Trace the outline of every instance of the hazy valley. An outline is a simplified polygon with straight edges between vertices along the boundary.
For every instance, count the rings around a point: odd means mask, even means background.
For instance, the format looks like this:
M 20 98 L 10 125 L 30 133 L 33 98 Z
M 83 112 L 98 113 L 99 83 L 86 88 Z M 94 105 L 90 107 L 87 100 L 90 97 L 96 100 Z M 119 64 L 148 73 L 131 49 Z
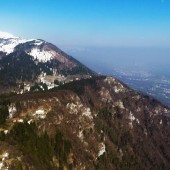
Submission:
M 150 48 L 144 47 L 143 48 L 133 47 L 134 48 L 129 47 L 125 48 L 126 47 L 112 48 L 110 47 L 106 48 L 94 47 L 88 48 L 90 47 L 81 48 L 76 50 L 70 49 L 66 49 L 67 52 L 73 55 L 78 59 L 100 74 L 111 75 L 116 77 L 134 89 L 145 94 L 152 96 L 162 102 L 166 105 L 170 106 L 170 76 L 169 69 L 170 65 L 169 64 L 170 60 L 169 58 L 170 52 L 169 48 L 158 48 L 154 47 Z

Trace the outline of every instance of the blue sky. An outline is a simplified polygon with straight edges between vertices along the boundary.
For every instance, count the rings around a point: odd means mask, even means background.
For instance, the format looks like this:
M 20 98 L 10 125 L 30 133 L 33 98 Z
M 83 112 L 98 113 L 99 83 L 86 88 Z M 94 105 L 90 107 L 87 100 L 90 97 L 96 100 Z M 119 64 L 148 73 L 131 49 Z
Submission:
M 157 46 L 170 47 L 170 0 L 0 0 L 0 30 L 3 31 L 9 32 L 15 35 L 27 38 L 41 38 L 56 44 L 56 45 L 68 47 L 71 46 L 79 47 L 84 46 L 103 46 L 101 47 L 114 46 Z

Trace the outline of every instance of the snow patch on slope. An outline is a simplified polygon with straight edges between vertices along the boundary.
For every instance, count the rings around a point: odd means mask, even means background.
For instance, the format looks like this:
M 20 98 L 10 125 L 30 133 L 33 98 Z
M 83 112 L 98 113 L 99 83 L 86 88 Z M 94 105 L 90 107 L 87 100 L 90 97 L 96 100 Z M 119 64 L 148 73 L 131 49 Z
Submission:
M 9 118 L 13 118 L 13 117 L 17 111 L 15 104 L 12 104 L 8 106 Z
M 110 94 L 109 90 L 104 87 L 102 87 L 100 93 L 99 91 L 101 98 L 101 100 L 104 102 L 111 102 L 112 100 L 112 98 Z
M 125 109 L 123 102 L 120 100 L 116 102 L 115 101 L 115 106 L 117 106 L 121 109 Z
M 106 77 L 104 80 L 104 82 L 110 84 L 108 85 L 115 83 L 115 78 L 111 77 Z
M 84 108 L 84 113 L 83 111 L 82 115 L 87 117 L 92 120 L 93 118 L 93 116 L 92 116 L 90 108 Z
M 78 136 L 83 143 L 84 136 L 83 133 L 83 130 L 80 130 L 78 134 Z
M 1 159 L 0 164 L 0 170 L 2 169 L 3 170 L 8 170 L 9 169 L 7 161 L 8 161 L 9 157 L 9 153 L 7 152 L 6 152 L 1 155 L 0 153 L 0 161 Z
M 20 44 L 23 44 L 29 42 L 33 43 L 30 45 L 33 45 L 38 49 L 39 46 L 44 42 L 43 40 L 29 39 L 22 39 L 13 35 L 9 33 L 4 32 L 0 32 L 0 51 L 5 52 L 3 53 L 9 54 L 13 52 L 14 52 L 15 47 Z M 35 59 L 37 56 L 36 54 L 40 52 L 38 51 L 37 52 L 34 48 L 32 52 L 31 50 L 31 54 L 32 54 Z M 49 56 L 49 54 L 40 54 L 40 59 L 41 57 L 43 61 L 44 60 L 44 55 L 47 56 L 49 57 L 47 58 L 51 58 L 51 56 Z M 46 58 L 48 57 L 45 57 Z
M 41 62 L 46 62 L 52 59 L 56 52 L 52 51 L 42 50 L 36 47 L 37 48 L 33 48 L 30 52 L 27 53 L 30 55 L 34 57 L 34 59 L 36 59 Z
M 104 143 L 101 143 L 100 145 L 100 149 L 98 153 L 98 157 L 102 156 L 106 151 L 106 148 Z
M 35 118 L 41 119 L 45 119 L 46 117 L 46 113 L 43 109 L 39 109 L 38 111 L 37 109 L 33 115 Z
M 58 57 L 60 60 L 59 61 L 63 63 L 67 61 L 67 59 L 65 58 L 60 59 L 59 55 L 57 52 L 51 49 L 47 48 L 42 48 L 42 46 L 41 46 L 45 41 L 37 39 L 22 39 L 18 37 L 13 36 L 13 35 L 8 33 L 0 32 L 0 51 L 7 54 L 7 55 L 12 53 L 14 52 L 16 47 L 21 44 L 26 44 L 26 46 L 24 46 L 25 50 L 26 53 L 30 55 L 35 59 L 36 59 L 40 62 L 46 62 L 54 58 L 54 57 Z M 27 45 L 28 41 L 29 43 L 27 47 Z
M 129 124 L 132 129 L 133 127 L 133 121 L 136 121 L 139 125 L 140 123 L 139 119 L 135 118 L 135 117 L 132 113 L 131 111 L 129 114 L 129 120 L 130 120 Z
M 20 44 L 27 43 L 25 42 L 33 41 L 33 39 L 28 40 L 24 39 L 16 38 L 13 38 L 9 39 L 4 39 L 0 41 L 0 51 L 5 52 L 3 53 L 9 54 L 13 52 L 14 52 L 15 47 Z
M 13 35 L 9 33 L 0 31 L 0 39 L 6 39 L 15 38 L 19 38 L 17 37 L 16 37 Z

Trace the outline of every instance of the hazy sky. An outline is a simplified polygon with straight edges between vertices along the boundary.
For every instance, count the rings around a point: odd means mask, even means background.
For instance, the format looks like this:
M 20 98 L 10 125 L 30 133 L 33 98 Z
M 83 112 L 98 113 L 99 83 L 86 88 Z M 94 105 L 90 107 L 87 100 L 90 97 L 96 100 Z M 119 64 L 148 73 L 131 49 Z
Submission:
M 3 31 L 9 32 L 15 35 L 27 38 L 41 38 L 56 44 L 56 45 L 68 47 L 73 46 L 77 47 L 82 46 L 160 46 L 166 46 L 170 47 L 170 0 L 0 0 L 0 30 Z

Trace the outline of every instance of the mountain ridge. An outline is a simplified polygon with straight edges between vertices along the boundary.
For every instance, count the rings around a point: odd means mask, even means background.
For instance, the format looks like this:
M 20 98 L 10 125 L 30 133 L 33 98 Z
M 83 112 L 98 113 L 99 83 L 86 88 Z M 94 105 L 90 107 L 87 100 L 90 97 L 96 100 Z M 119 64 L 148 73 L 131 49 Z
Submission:
M 47 88 L 51 88 L 58 85 L 53 82 L 65 83 L 64 82 L 72 81 L 76 78 L 79 79 L 84 78 L 88 78 L 97 74 L 91 70 L 71 56 L 67 54 L 54 45 L 43 40 L 37 39 L 33 39 L 27 40 L 12 36 L 15 38 L 0 38 L 0 52 L 1 50 L 0 59 L 0 73 L 1 81 L 4 81 L 0 85 L 4 87 L 4 84 L 8 84 L 6 92 L 13 88 L 12 92 L 22 93 L 25 91 L 29 91 L 30 88 L 38 83 L 41 89 L 41 83 L 47 84 Z M 27 79 L 24 73 L 21 77 L 15 76 L 16 69 L 18 69 L 19 74 L 25 72 L 33 79 Z M 26 89 L 20 89 L 21 84 L 26 84 Z M 28 71 L 31 64 L 33 69 L 36 69 L 31 72 Z M 23 67 L 21 65 L 25 63 L 29 64 Z M 7 81 L 6 81 L 1 77 L 6 77 Z M 12 78 L 13 81 L 10 85 L 10 83 Z M 36 74 L 32 74 L 35 70 Z M 15 77 L 19 77 L 18 78 L 14 80 Z M 15 67 L 12 66 L 16 63 Z M 23 61 L 23 57 L 25 60 L 27 61 Z M 18 84 L 15 82 L 21 82 Z M 10 75 L 8 74 L 10 71 Z M 24 82 L 23 80 L 24 77 Z
M 8 107 L 10 116 L 6 121 L 6 125 L 3 129 L 4 134 L 8 130 L 2 146 L 6 145 L 7 149 L 2 150 L 8 153 L 13 162 L 18 162 L 22 168 L 31 167 L 35 169 L 95 169 L 93 170 L 116 169 L 166 169 L 168 170 L 170 154 L 168 150 L 170 144 L 169 142 L 170 110 L 157 101 L 136 92 L 124 85 L 112 77 L 101 76 L 89 79 L 74 81 L 47 92 L 42 92 L 22 94 L 9 97 L 9 102 Z M 36 137 L 38 133 L 42 143 L 46 141 L 45 146 L 34 146 L 42 148 L 37 151 L 32 148 L 29 152 L 27 150 Z M 68 148 L 64 150 L 55 150 L 56 144 Z M 36 136 L 30 138 L 24 135 L 26 133 L 32 133 Z M 16 153 L 22 161 L 22 163 L 13 156 Z M 42 162 L 43 158 L 39 153 L 40 150 L 46 159 Z M 46 152 L 44 147 L 51 148 Z M 9 164 L 10 167 L 15 164 Z M 18 130 L 22 128 L 24 131 Z M 22 138 L 23 142 L 19 142 Z
M 32 40 L 30 41 L 18 44 L 10 54 L 5 53 L 1 50 L 0 57 L 0 90 L 6 94 L 0 95 L 0 169 L 33 170 L 103 170 L 107 169 L 112 170 L 143 170 L 147 169 L 162 170 L 169 170 L 170 164 L 170 154 L 169 150 L 170 146 L 170 108 L 164 105 L 151 97 L 143 95 L 132 89 L 114 77 L 104 76 L 99 76 L 75 59 L 65 53 L 57 47 L 49 43 L 42 40 Z M 0 47 L 3 48 L 3 43 L 6 42 L 8 46 L 12 41 L 8 39 L 0 39 Z

